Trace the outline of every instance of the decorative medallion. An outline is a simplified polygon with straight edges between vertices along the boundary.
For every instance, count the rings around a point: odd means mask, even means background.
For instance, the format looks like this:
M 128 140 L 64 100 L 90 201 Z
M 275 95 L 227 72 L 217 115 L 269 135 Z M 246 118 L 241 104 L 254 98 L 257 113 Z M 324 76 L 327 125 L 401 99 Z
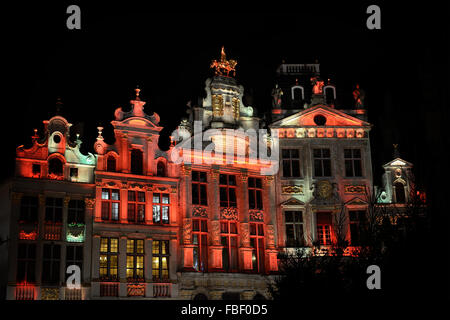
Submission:
M 57 288 L 42 288 L 41 291 L 41 299 L 44 300 L 59 300 L 59 289 Z
M 317 182 L 317 192 L 320 198 L 327 199 L 331 196 L 332 192 L 332 186 L 330 182 L 326 180 L 322 180 Z
M 225 207 L 220 209 L 220 215 L 221 219 L 228 220 L 238 220 L 238 212 L 237 208 L 233 207 Z
M 130 296 L 144 296 L 145 294 L 145 284 L 143 283 L 136 283 L 134 284 L 128 284 L 127 289 L 127 295 Z

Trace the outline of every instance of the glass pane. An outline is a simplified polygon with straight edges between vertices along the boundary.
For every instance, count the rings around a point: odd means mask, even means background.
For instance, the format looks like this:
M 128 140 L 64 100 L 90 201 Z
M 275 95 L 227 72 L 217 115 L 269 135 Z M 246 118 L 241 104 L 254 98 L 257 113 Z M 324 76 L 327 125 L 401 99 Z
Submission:
M 130 239 L 128 240 L 127 241 L 127 251 L 125 252 L 130 253 L 134 253 L 134 240 Z
M 352 161 L 350 160 L 345 160 L 345 175 L 348 177 L 354 176 L 353 175 Z
M 328 176 L 327 177 L 331 176 L 331 161 L 329 160 L 323 160 L 324 170 L 324 176 Z
M 158 193 L 154 193 L 153 196 L 153 203 L 160 203 L 160 194 Z
M 232 222 L 230 224 L 230 233 L 237 234 L 237 232 L 236 223 Z
M 291 149 L 291 158 L 299 158 L 299 150 L 297 149 Z
M 198 189 L 198 184 L 193 183 L 192 186 L 192 203 L 195 204 L 200 204 L 199 194 Z
M 361 150 L 359 149 L 353 149 L 353 158 L 361 158 Z
M 101 238 L 100 251 L 101 252 L 108 252 L 108 238 Z
M 199 181 L 199 172 L 197 171 L 192 171 L 192 181 Z
M 153 222 L 155 223 L 159 223 L 161 219 L 161 209 L 160 205 L 153 205 Z
M 136 195 L 135 191 L 128 191 L 128 201 L 136 201 Z
M 136 240 L 136 250 L 137 248 L 136 252 L 142 254 L 140 253 L 144 253 L 144 240 Z
M 314 158 L 321 158 L 322 153 L 321 150 L 322 149 L 315 149 L 314 148 L 313 153 Z
M 330 158 L 330 149 L 322 149 L 322 157 L 325 158 Z
M 299 161 L 295 160 L 294 159 L 291 163 L 292 169 L 292 176 L 295 177 L 300 177 L 300 170 Z
M 220 173 L 219 183 L 222 185 L 226 185 L 228 184 L 227 181 L 227 175 L 221 174 Z
M 207 176 L 206 172 L 200 172 L 200 181 L 203 182 L 207 182 Z
M 111 199 L 114 200 L 119 200 L 119 190 L 113 189 L 111 191 Z
M 153 240 L 152 249 L 152 253 L 155 254 L 159 254 L 159 248 L 160 242 L 157 240 Z
M 162 203 L 165 204 L 169 204 L 170 202 L 169 194 L 162 194 Z
M 207 194 L 206 185 L 201 185 L 200 188 L 200 192 L 201 204 L 203 205 L 207 205 Z
M 169 207 L 167 206 L 163 206 L 162 209 L 162 222 L 165 223 L 169 223 Z
M 354 166 L 355 176 L 359 177 L 362 176 L 362 169 L 361 160 L 354 160 Z
M 264 229 L 263 224 L 258 224 L 258 235 L 264 235 Z
M 344 158 L 352 158 L 352 154 L 351 149 L 344 149 Z
M 138 192 L 138 201 L 141 202 L 145 202 L 145 192 Z
M 203 219 L 202 221 L 201 219 L 201 231 L 206 232 L 208 231 L 207 224 L 207 220 Z
M 256 224 L 252 223 L 250 225 L 250 235 L 256 235 Z
M 291 177 L 291 161 L 289 160 L 283 160 L 283 176 L 286 177 Z
M 285 159 L 289 159 L 290 157 L 290 150 L 288 149 L 282 149 L 282 158 Z
M 230 175 L 228 176 L 229 178 L 229 185 L 233 185 L 232 186 L 236 185 L 236 179 L 234 175 Z
M 198 219 L 194 219 L 192 225 L 192 231 L 198 231 L 200 230 L 199 221 Z

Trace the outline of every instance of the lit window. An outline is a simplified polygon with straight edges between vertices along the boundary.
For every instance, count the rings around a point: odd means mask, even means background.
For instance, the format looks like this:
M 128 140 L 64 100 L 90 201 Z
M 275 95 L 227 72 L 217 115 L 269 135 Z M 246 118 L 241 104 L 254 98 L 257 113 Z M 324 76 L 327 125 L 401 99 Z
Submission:
M 318 212 L 317 215 L 317 235 L 318 239 L 317 239 L 320 245 L 331 245 L 332 222 L 331 217 L 331 213 L 327 212 Z
M 128 239 L 127 242 L 126 270 L 127 278 L 130 279 L 137 279 L 142 280 L 144 277 L 144 240 L 138 239 Z
M 170 200 L 170 195 L 166 193 L 154 193 L 153 196 L 153 223 L 158 224 L 168 224 L 169 222 Z
M 118 280 L 118 238 L 101 238 L 100 247 L 99 266 L 100 264 L 100 278 L 106 280 Z
M 152 275 L 154 281 L 161 281 L 168 280 L 169 276 L 169 241 L 153 240 L 152 251 Z

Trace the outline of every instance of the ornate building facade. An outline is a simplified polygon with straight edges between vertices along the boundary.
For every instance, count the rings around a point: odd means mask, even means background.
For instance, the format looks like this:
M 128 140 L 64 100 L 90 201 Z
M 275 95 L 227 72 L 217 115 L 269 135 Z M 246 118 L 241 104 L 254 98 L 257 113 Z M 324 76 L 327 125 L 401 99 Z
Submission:
M 158 144 L 161 128 L 158 113 L 147 114 L 138 88 L 128 113 L 119 108 L 114 111 L 114 145 L 105 144 L 100 126 L 93 154 L 83 155 L 79 150 L 81 142 L 78 137 L 72 142 L 69 133 L 71 124 L 59 115 L 45 122 L 45 135 L 41 138 L 34 134 L 32 148 L 17 147 L 16 175 L 2 190 L 3 214 L 2 239 L 9 239 L 2 247 L 2 267 L 6 278 L 2 279 L 7 299 L 270 299 L 266 282 L 279 272 L 279 253 L 302 247 L 330 246 L 341 238 L 349 243 L 349 251 L 358 246 L 358 226 L 367 207 L 367 193 L 374 189 L 367 117 L 362 89 L 354 89 L 355 108 L 337 109 L 336 88 L 331 82 L 321 80 L 319 64 L 282 64 L 278 70 L 278 82 L 273 91 L 271 132 L 262 130 L 263 124 L 252 107 L 243 104 L 244 89 L 234 77 L 237 61 L 227 59 L 222 48 L 221 59 L 211 62 L 216 74 L 205 82 L 206 96 L 200 106 L 194 106 L 188 110 L 189 118 L 181 120 L 168 151 L 160 150 Z M 398 158 L 385 165 L 384 184 L 380 201 L 385 203 L 406 202 L 409 193 L 411 164 Z M 81 271 L 81 285 L 76 288 L 67 287 L 67 266 L 77 265 Z M 249 138 L 247 132 L 259 132 L 257 143 Z M 262 150 L 271 156 L 262 159 L 259 155 Z

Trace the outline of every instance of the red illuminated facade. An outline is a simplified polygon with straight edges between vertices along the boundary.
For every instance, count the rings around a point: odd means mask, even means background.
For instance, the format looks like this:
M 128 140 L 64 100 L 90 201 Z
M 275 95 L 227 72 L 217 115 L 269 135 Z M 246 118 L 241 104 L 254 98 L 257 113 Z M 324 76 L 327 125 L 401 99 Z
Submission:
M 266 282 L 279 272 L 279 253 L 302 247 L 331 246 L 336 240 L 336 216 L 346 217 L 343 231 L 349 244 L 348 253 L 358 246 L 358 226 L 368 205 L 366 196 L 373 188 L 369 134 L 370 129 L 361 91 L 355 93 L 356 109 L 344 110 L 336 108 L 336 87 L 329 81 L 320 80 L 319 64 L 282 64 L 278 70 L 278 84 L 273 91 L 272 122 L 269 127 L 279 138 L 278 144 L 266 144 L 277 147 L 279 171 L 267 174 L 269 164 L 252 155 L 253 145 L 240 132 L 227 141 L 224 137 L 229 130 L 261 129 L 262 123 L 251 106 L 243 104 L 244 89 L 234 78 L 236 61 L 227 59 L 223 48 L 221 58 L 210 65 L 216 69 L 215 76 L 205 82 L 206 95 L 201 105 L 188 109 L 189 118 L 181 121 L 168 151 L 159 149 L 160 119 L 156 112 L 145 111 L 138 88 L 129 111 L 115 109 L 113 122 L 115 141 L 111 146 L 105 142 L 100 126 L 93 154 L 84 155 L 78 150 L 82 140 L 70 138 L 70 122 L 58 115 L 44 122 L 44 136 L 33 135 L 31 148 L 17 147 L 16 175 L 8 184 L 2 200 L 9 225 L 4 233 L 8 239 L 5 287 L 7 299 L 220 299 L 225 298 L 248 299 L 270 298 Z M 397 157 L 386 166 L 380 203 L 406 203 L 411 187 L 411 164 Z M 176 162 L 172 156 L 176 149 L 210 129 L 215 130 L 210 139 L 216 147 L 233 148 L 242 147 L 245 152 L 222 164 L 213 163 L 203 144 L 189 151 L 191 162 Z M 66 267 L 77 264 L 81 270 L 81 289 L 71 289 L 66 286 Z M 201 131 L 196 131 L 194 123 L 201 123 Z M 146 110 L 157 110 L 157 106 L 147 106 Z

